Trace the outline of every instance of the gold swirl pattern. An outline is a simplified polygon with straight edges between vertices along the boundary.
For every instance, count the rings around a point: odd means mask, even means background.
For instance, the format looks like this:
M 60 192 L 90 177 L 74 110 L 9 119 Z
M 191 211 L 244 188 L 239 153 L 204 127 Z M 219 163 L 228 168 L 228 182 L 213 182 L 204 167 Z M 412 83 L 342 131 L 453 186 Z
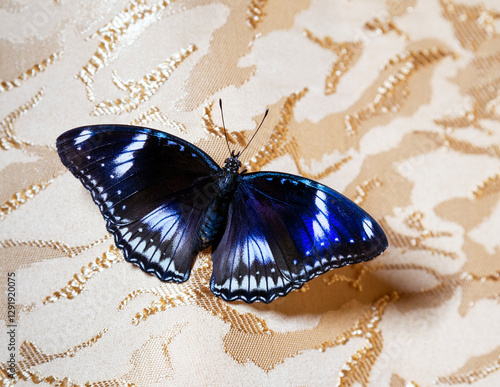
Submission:
M 500 173 L 498 173 L 490 177 L 481 184 L 475 188 L 472 192 L 476 199 L 479 199 L 487 195 L 498 193 L 500 192 Z
M 429 246 L 422 242 L 430 238 L 436 238 L 446 236 L 451 236 L 452 233 L 440 231 L 434 231 L 426 229 L 417 229 L 419 235 L 415 236 L 407 235 L 394 231 L 384 219 L 378 221 L 386 232 L 389 242 L 392 246 L 401 248 L 405 250 L 426 250 L 433 254 L 441 255 L 453 259 L 455 259 L 458 255 L 454 252 Z
M 284 149 L 287 143 L 288 126 L 293 117 L 293 109 L 298 101 L 303 98 L 307 91 L 307 89 L 305 89 L 300 92 L 291 94 L 285 101 L 282 108 L 281 107 L 278 123 L 273 127 L 272 132 L 265 146 L 256 153 L 245 166 L 251 171 L 259 170 L 266 164 L 285 153 Z
M 25 241 L 10 239 L 4 240 L 0 240 L 0 248 L 7 248 L 25 246 L 40 248 L 48 248 L 56 250 L 61 252 L 68 257 L 74 257 L 83 252 L 97 245 L 102 243 L 112 237 L 109 234 L 89 244 L 81 246 L 71 246 L 66 243 L 58 241 L 50 240 L 29 240 Z
M 293 158 L 296 166 L 298 170 L 301 175 L 314 180 L 318 180 L 322 179 L 331 174 L 337 171 L 344 165 L 353 158 L 350 156 L 344 156 L 338 161 L 321 171 L 317 173 L 312 173 L 308 172 L 301 166 L 300 161 L 302 157 L 299 151 L 299 148 L 295 139 L 293 139 L 290 143 L 284 146 L 284 148 Z
M 466 364 L 461 369 L 449 376 L 443 377 L 439 377 L 436 383 L 445 385 L 468 384 L 472 384 L 480 380 L 485 378 L 494 372 L 499 371 L 500 369 L 500 346 L 487 355 L 475 356 L 468 360 Z
M 450 129 L 453 130 L 462 128 L 466 128 L 471 126 L 481 131 L 491 134 L 489 130 L 483 127 L 480 122 L 481 117 L 481 113 L 477 101 L 475 101 L 471 110 L 468 110 L 457 116 L 451 117 L 446 117 L 434 120 L 436 124 L 441 126 L 446 129 Z
M 232 144 L 238 144 L 243 147 L 247 146 L 246 137 L 246 132 L 234 132 L 226 131 L 226 137 L 222 126 L 215 125 L 212 113 L 214 102 L 211 102 L 210 104 L 204 107 L 204 113 L 202 117 L 203 129 L 209 134 L 221 138 L 226 138 Z
M 149 293 L 157 295 L 159 297 L 140 312 L 136 313 L 132 321 L 132 325 L 138 325 L 141 321 L 145 321 L 150 317 L 158 313 L 177 306 L 184 305 L 196 305 L 201 307 L 231 326 L 243 332 L 256 334 L 271 333 L 265 321 L 250 313 L 241 314 L 218 299 L 214 299 L 207 291 L 201 292 L 195 290 L 193 284 L 186 284 L 186 288 L 193 291 L 191 297 L 184 297 L 181 292 L 177 292 L 173 289 L 168 289 L 168 295 L 161 295 L 167 289 L 143 289 L 137 290 L 129 295 L 126 300 L 122 301 L 119 308 L 122 309 L 126 302 L 140 295 Z
M 459 375 L 447 377 L 440 377 L 437 381 L 441 384 L 451 385 L 462 384 L 472 384 L 486 377 L 490 374 L 500 369 L 500 359 L 491 364 L 484 367 L 468 373 L 464 375 Z
M 130 80 L 126 81 L 122 81 L 114 71 L 113 74 L 113 83 L 121 90 L 127 92 L 128 96 L 122 99 L 110 100 L 105 100 L 99 103 L 94 107 L 93 114 L 97 116 L 108 114 L 121 114 L 125 112 L 129 112 L 138 108 L 140 104 L 146 101 L 157 92 L 161 85 L 165 83 L 176 68 L 197 49 L 195 45 L 191 44 L 184 49 L 181 49 L 179 53 L 175 54 L 165 61 L 160 64 L 153 70 L 147 74 L 139 81 Z
M 483 4 L 471 5 L 458 4 L 451 0 L 440 0 L 444 17 L 452 22 L 455 29 L 457 38 L 464 47 L 475 52 L 484 41 L 492 38 L 495 33 L 494 18 L 495 20 L 494 12 L 487 10 Z
M 237 362 L 244 364 L 249 359 L 262 369 L 269 371 L 289 357 L 295 356 L 308 349 L 319 349 L 323 351 L 327 348 L 331 348 L 348 342 L 351 337 L 361 337 L 366 338 L 369 344 L 373 343 L 373 335 L 377 335 L 377 324 L 386 307 L 392 300 L 397 299 L 397 294 L 381 297 L 373 306 L 363 313 L 363 317 L 350 321 L 352 326 L 343 331 L 343 326 L 335 325 L 335 314 L 331 313 L 324 315 L 317 326 L 312 329 L 286 333 L 278 332 L 272 332 L 266 335 L 242 332 L 232 328 L 223 340 L 227 351 Z M 381 347 L 377 347 L 374 354 L 371 350 L 362 351 L 353 357 L 366 358 L 376 356 Z M 359 376 L 357 372 L 348 373 L 345 378 L 354 381 Z M 350 359 L 346 364 L 345 369 L 349 367 Z M 273 353 L 273 357 L 266 356 L 269 353 Z M 362 369 L 364 363 L 358 362 Z M 248 343 L 244 347 L 239 343 Z M 354 319 L 351 314 L 348 319 Z
M 377 16 L 365 23 L 363 28 L 369 31 L 374 31 L 380 34 L 387 34 L 391 32 L 394 32 L 406 41 L 410 39 L 408 35 L 399 28 L 396 23 L 396 18 L 412 12 L 416 4 L 416 0 L 404 0 L 400 1 L 396 0 L 386 0 L 386 4 L 387 12 L 383 12 L 383 15 Z
M 52 376 L 43 377 L 39 372 L 35 372 L 29 371 L 32 367 L 50 362 L 56 359 L 60 359 L 68 357 L 74 357 L 79 351 L 92 346 L 102 338 L 108 331 L 108 329 L 104 329 L 85 342 L 74 346 L 62 352 L 53 354 L 47 354 L 43 352 L 33 343 L 25 340 L 20 346 L 19 353 L 24 359 L 17 364 L 15 378 L 9 378 L 6 363 L 0 363 L 0 383 L 4 386 L 9 386 L 16 383 L 18 380 L 31 381 L 36 384 L 43 382 L 54 385 L 61 386 L 78 386 L 78 384 L 73 384 L 68 377 L 61 380 Z
M 26 359 L 25 361 L 19 363 L 19 368 L 29 368 L 35 365 L 43 364 L 51 361 L 57 358 L 71 357 L 75 356 L 78 351 L 92 346 L 102 338 L 104 334 L 108 332 L 108 329 L 104 329 L 88 340 L 87 341 L 72 347 L 63 352 L 49 355 L 44 353 L 34 344 L 30 342 L 22 342 L 20 349 L 20 355 Z
M 374 17 L 371 21 L 367 21 L 364 26 L 364 28 L 370 31 L 375 31 L 379 33 L 386 34 L 393 31 L 400 36 L 405 40 L 409 40 L 409 36 L 397 27 L 396 23 L 390 18 L 387 20 L 382 20 L 378 17 Z
M 203 253 L 197 259 L 201 261 L 199 267 L 192 272 L 189 280 L 185 283 L 177 285 L 167 284 L 151 289 L 138 289 L 128 295 L 118 306 L 118 310 L 123 310 L 126 305 L 136 298 L 144 294 L 153 294 L 158 298 L 140 312 L 136 313 L 132 321 L 132 325 L 138 325 L 141 321 L 145 321 L 151 316 L 177 306 L 182 305 L 196 305 L 206 310 L 238 330 L 249 333 L 261 334 L 270 332 L 264 320 L 259 318 L 251 313 L 240 314 L 223 301 L 218 298 L 213 297 L 209 289 L 209 280 L 211 275 L 212 267 L 207 254 Z
M 495 144 L 484 147 L 480 146 L 476 146 L 469 142 L 457 139 L 450 135 L 431 132 L 415 131 L 415 133 L 421 134 L 440 146 L 443 146 L 453 150 L 467 154 L 475 154 L 479 155 L 483 154 L 495 157 L 500 158 L 500 145 Z
M 354 354 L 350 358 L 343 368 L 339 375 L 338 385 L 343 386 L 351 386 L 357 383 L 366 386 L 368 383 L 371 369 L 382 352 L 383 342 L 382 336 L 380 331 L 378 325 L 383 313 L 389 304 L 397 298 L 397 292 L 390 295 L 384 296 L 373 305 L 370 312 L 365 315 L 354 327 L 351 333 L 351 337 L 356 336 L 364 336 L 367 342 L 364 347 L 359 350 Z
M 12 198 L 8 200 L 4 203 L 0 205 L 0 221 L 3 221 L 8 214 L 17 209 L 28 201 L 33 199 L 39 193 L 50 185 L 53 181 L 52 179 L 45 182 L 39 183 L 41 184 L 32 185 L 25 189 L 20 191 L 13 194 Z
M 252 29 L 256 29 L 258 25 L 262 20 L 265 15 L 263 10 L 269 0 L 251 0 L 251 4 L 249 6 L 247 10 L 248 20 L 247 18 L 247 23 Z
M 0 147 L 6 150 L 13 148 L 21 148 L 27 145 L 34 145 L 31 143 L 23 140 L 18 137 L 15 132 L 14 124 L 19 117 L 31 109 L 40 101 L 44 94 L 44 89 L 42 88 L 28 101 L 9 114 L 0 122 L 0 126 L 3 132 L 0 137 Z
M 346 42 L 338 43 L 333 41 L 331 37 L 328 36 L 323 39 L 316 37 L 313 33 L 306 29 L 305 31 L 307 38 L 324 48 L 333 51 L 338 57 L 334 63 L 330 72 L 327 76 L 325 82 L 325 94 L 327 95 L 335 93 L 337 85 L 344 74 L 349 71 L 350 68 L 355 65 L 360 58 L 362 52 L 363 46 L 362 42 Z
M 384 69 L 390 73 L 381 83 L 377 89 L 377 93 L 367 107 L 361 109 L 352 114 L 347 114 L 344 119 L 347 134 L 352 135 L 356 134 L 360 125 L 364 122 L 378 116 L 384 115 L 390 112 L 394 113 L 399 111 L 407 101 L 409 97 L 409 81 L 413 76 L 424 68 L 433 64 L 448 56 L 455 55 L 450 51 L 437 47 L 433 47 L 415 51 L 410 50 L 390 60 Z
M 79 273 L 75 274 L 65 287 L 53 293 L 52 295 L 45 298 L 43 304 L 53 303 L 63 298 L 71 300 L 80 294 L 85 289 L 85 285 L 89 279 L 93 277 L 97 273 L 109 268 L 114 264 L 124 260 L 120 250 L 113 245 L 107 251 L 86 266 L 82 267 Z
M 475 87 L 471 87 L 468 92 L 473 101 L 472 109 L 468 109 L 462 114 L 456 117 L 448 117 L 434 120 L 437 124 L 449 129 L 465 128 L 472 126 L 475 128 L 488 134 L 493 134 L 489 129 L 482 127 L 480 120 L 483 119 L 490 119 L 500 121 L 500 117 L 496 112 L 495 107 L 497 103 L 498 96 L 498 92 L 500 89 L 500 79 L 491 82 L 487 85 L 482 85 Z
M 154 106 L 142 114 L 136 119 L 131 122 L 131 125 L 145 125 L 154 121 L 160 122 L 162 124 L 176 130 L 181 133 L 186 132 L 186 128 L 183 124 L 176 121 L 170 119 L 163 114 L 157 106 Z
M 486 276 L 463 272 L 461 278 L 467 280 L 472 280 L 481 282 L 492 281 L 499 281 L 500 279 L 500 271 L 495 272 Z
M 151 6 L 147 6 L 145 0 L 131 0 L 126 6 L 123 11 L 114 17 L 112 21 L 97 31 L 97 32 L 89 38 L 100 37 L 98 48 L 87 64 L 82 69 L 78 75 L 79 79 L 85 84 L 87 92 L 87 96 L 90 101 L 95 101 L 95 96 L 93 90 L 93 82 L 96 72 L 110 63 L 116 50 L 119 48 L 120 40 L 126 38 L 126 34 L 135 24 L 149 16 L 156 14 L 176 0 L 162 0 Z
M 371 178 L 355 188 L 358 194 L 353 200 L 356 204 L 361 205 L 364 201 L 369 191 L 373 189 L 382 185 L 382 183 L 379 179 L 375 178 Z
M 442 376 L 437 379 L 437 384 L 445 384 L 449 386 L 456 384 L 472 384 L 486 377 L 496 371 L 500 370 L 500 347 L 488 354 L 480 356 L 476 356 L 467 361 L 467 364 L 458 371 L 449 376 Z M 488 360 L 490 364 L 483 364 Z
M 48 66 L 49 66 L 61 57 L 61 52 L 57 52 L 52 54 L 41 62 L 35 65 L 29 69 L 24 72 L 13 80 L 9 81 L 4 81 L 0 82 L 0 93 L 7 91 L 20 86 L 26 80 L 33 77 L 46 70 Z
M 431 268 L 411 263 L 405 264 L 373 264 L 361 266 L 361 268 L 353 268 L 349 274 L 345 269 L 345 275 L 339 274 L 334 272 L 323 278 L 323 282 L 329 286 L 341 283 L 346 283 L 355 290 L 359 292 L 365 291 L 367 286 L 362 283 L 369 283 L 369 277 L 378 272 L 401 271 L 418 271 L 434 278 L 437 284 L 433 287 L 422 289 L 421 293 L 425 293 L 435 294 L 446 288 L 455 287 L 459 281 L 463 280 L 466 277 L 462 274 L 460 280 L 456 275 L 449 276 L 443 275 Z M 409 292 L 397 291 L 398 298 L 407 296 Z

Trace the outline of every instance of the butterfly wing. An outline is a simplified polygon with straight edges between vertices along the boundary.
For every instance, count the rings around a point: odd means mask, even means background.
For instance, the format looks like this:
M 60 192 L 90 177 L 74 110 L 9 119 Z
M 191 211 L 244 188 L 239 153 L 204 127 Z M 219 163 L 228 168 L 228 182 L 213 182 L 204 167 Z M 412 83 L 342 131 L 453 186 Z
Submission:
M 258 172 L 243 175 L 229 210 L 226 230 L 212 254 L 213 270 L 211 281 L 211 291 L 227 301 L 242 300 L 248 303 L 256 301 L 269 302 L 293 289 L 299 288 L 307 281 L 331 269 L 369 260 L 382 253 L 387 247 L 387 240 L 383 231 L 373 218 L 353 202 L 337 192 L 321 184 L 302 177 L 273 172 Z
M 64 133 L 57 140 L 57 149 L 62 162 L 83 184 L 90 192 L 107 223 L 107 228 L 114 236 L 116 244 L 124 253 L 125 259 L 138 265 L 146 272 L 154 273 L 163 281 L 183 282 L 188 278 L 197 250 L 195 235 L 198 222 L 213 195 L 214 175 L 221 169 L 209 156 L 195 146 L 179 138 L 159 131 L 139 127 L 116 125 L 99 125 L 77 128 Z

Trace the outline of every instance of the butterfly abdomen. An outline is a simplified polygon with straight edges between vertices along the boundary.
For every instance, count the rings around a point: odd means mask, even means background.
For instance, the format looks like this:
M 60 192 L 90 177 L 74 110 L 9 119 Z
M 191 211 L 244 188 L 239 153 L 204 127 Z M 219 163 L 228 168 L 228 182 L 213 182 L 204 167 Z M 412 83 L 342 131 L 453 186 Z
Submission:
M 218 178 L 215 194 L 203 217 L 202 217 L 198 226 L 198 241 L 199 251 L 211 246 L 214 242 L 220 238 L 222 232 L 225 228 L 229 206 L 235 191 L 238 185 L 238 172 L 223 167 Z
M 227 213 L 228 203 L 220 201 L 216 198 L 206 212 L 199 225 L 198 232 L 198 243 L 200 251 L 212 245 L 212 244 L 217 238 L 221 230 L 223 230 L 227 219 Z

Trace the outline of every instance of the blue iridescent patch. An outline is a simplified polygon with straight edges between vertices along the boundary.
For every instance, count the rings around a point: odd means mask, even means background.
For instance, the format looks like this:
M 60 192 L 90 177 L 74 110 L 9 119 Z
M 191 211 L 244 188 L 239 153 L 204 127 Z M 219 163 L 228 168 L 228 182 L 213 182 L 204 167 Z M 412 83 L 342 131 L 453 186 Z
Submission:
M 62 162 L 88 189 L 107 222 L 107 229 L 114 235 L 115 243 L 123 252 L 126 260 L 137 265 L 146 272 L 154 274 L 163 281 L 183 282 L 188 279 L 196 254 L 212 245 L 213 271 L 210 284 L 211 292 L 227 301 L 241 300 L 249 303 L 257 301 L 269 302 L 303 286 L 305 282 L 331 269 L 369 260 L 381 254 L 388 246 L 384 232 L 374 219 L 358 206 L 338 192 L 307 178 L 276 172 L 240 173 L 239 154 L 232 153 L 222 169 L 201 149 L 175 136 L 151 129 L 120 125 L 97 125 L 77 128 L 64 133 L 57 140 L 57 149 Z

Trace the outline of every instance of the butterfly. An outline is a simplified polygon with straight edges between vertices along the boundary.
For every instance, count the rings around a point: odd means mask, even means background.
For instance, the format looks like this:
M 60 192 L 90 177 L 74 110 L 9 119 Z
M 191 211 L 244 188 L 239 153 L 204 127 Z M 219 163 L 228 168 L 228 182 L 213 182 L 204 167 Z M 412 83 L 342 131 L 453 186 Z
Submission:
M 383 230 L 369 214 L 344 196 L 330 188 L 307 178 L 279 172 L 241 172 L 240 152 L 232 151 L 222 168 L 207 154 L 195 145 L 173 135 L 143 127 L 123 125 L 96 125 L 76 128 L 64 133 L 57 138 L 57 150 L 62 162 L 83 184 L 99 207 L 118 248 L 122 250 L 126 260 L 137 265 L 145 272 L 155 274 L 160 280 L 180 283 L 188 279 L 195 258 L 199 252 L 211 246 L 213 270 L 210 282 L 211 292 L 227 301 L 241 300 L 249 303 L 259 301 L 267 303 L 300 287 L 313 278 L 332 269 L 369 260 L 381 254 L 389 245 Z

